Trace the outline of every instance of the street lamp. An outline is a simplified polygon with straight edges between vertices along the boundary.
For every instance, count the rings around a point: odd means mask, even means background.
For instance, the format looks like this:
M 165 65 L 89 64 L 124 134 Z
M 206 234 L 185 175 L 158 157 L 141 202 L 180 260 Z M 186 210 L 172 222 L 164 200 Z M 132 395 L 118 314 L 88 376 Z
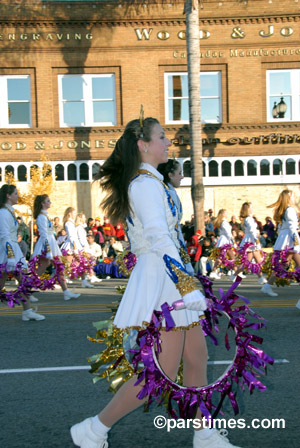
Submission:
M 277 118 L 284 118 L 285 112 L 286 114 L 287 106 L 285 102 L 284 101 L 282 96 L 281 99 L 279 103 L 274 102 L 274 105 L 272 109 L 272 115 L 274 119 Z

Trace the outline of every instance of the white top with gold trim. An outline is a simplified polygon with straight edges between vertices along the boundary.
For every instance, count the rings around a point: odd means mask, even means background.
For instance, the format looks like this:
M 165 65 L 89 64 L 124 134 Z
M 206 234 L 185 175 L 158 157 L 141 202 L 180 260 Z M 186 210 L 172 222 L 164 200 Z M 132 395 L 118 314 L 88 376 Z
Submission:
M 281 250 L 290 248 L 294 248 L 293 252 L 299 253 L 300 246 L 299 240 L 298 229 L 298 216 L 296 210 L 292 207 L 288 207 L 285 211 L 282 221 L 279 226 L 279 233 L 276 242 L 275 242 L 273 250 Z
M 217 247 L 218 248 L 228 244 L 233 244 L 232 235 L 232 228 L 229 222 L 224 219 L 221 224 L 220 229 L 220 236 L 217 242 L 216 248 Z
M 18 222 L 15 215 L 14 208 L 7 204 L 2 208 L 0 210 L 0 264 L 7 264 L 7 270 L 12 271 L 20 261 L 22 269 L 27 269 L 27 264 L 19 245 L 17 241 L 18 226 L 19 226 Z
M 77 253 L 81 246 L 79 242 L 76 227 L 73 219 L 69 219 L 65 224 L 65 228 L 67 235 L 67 237 L 61 248 L 65 250 L 69 253 Z
M 129 198 L 132 211 L 131 215 L 127 220 L 127 233 L 131 246 L 131 250 L 137 257 L 137 262 L 130 276 L 126 290 L 115 317 L 114 324 L 120 328 L 143 326 L 143 322 L 150 322 L 154 310 L 161 310 L 161 306 L 165 301 L 170 305 L 181 297 L 173 282 L 167 273 L 163 257 L 165 253 L 184 266 L 179 254 L 180 244 L 175 226 L 178 222 L 178 213 L 167 187 L 162 182 L 163 176 L 151 165 L 142 163 L 140 169 L 149 171 L 150 174 L 142 173 L 137 175 L 132 181 L 129 187 Z M 199 320 L 199 312 L 184 309 L 177 311 L 173 311 L 172 316 L 177 327 L 187 326 Z
M 259 232 L 257 228 L 257 224 L 255 220 L 252 216 L 249 216 L 245 218 L 244 223 L 244 229 L 245 235 L 241 242 L 240 246 L 243 247 L 246 243 L 250 243 L 250 241 L 253 245 L 247 250 L 252 251 L 257 250 L 261 248 L 261 246 L 259 242 L 257 242 Z
M 39 238 L 34 248 L 33 252 L 32 257 L 37 256 L 42 254 L 42 252 L 46 250 L 45 257 L 51 260 L 56 256 L 61 256 L 62 254 L 54 235 L 53 226 L 48 216 L 48 212 L 44 210 L 37 216 L 36 222 L 38 229 L 39 234 Z

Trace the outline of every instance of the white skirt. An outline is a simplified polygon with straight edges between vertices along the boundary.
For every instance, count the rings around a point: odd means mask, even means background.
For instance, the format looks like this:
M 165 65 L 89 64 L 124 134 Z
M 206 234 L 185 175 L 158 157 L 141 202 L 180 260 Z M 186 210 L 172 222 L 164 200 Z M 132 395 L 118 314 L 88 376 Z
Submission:
M 62 254 L 60 249 L 54 236 L 53 235 L 49 235 L 47 240 L 51 251 L 46 253 L 46 258 L 51 260 L 56 256 L 61 256 Z M 45 239 L 43 238 L 39 238 L 34 248 L 33 255 L 32 253 L 32 258 L 35 256 L 41 255 L 42 253 L 45 249 Z
M 256 242 L 253 241 L 253 236 L 252 238 L 251 234 L 245 234 L 245 235 L 241 242 L 240 247 L 242 247 L 247 243 L 252 243 L 253 245 L 248 248 L 247 251 L 253 251 L 258 250 L 262 247 L 260 246 L 261 245 L 257 246 Z
M 114 320 L 114 324 L 119 328 L 126 329 L 138 327 L 145 327 L 151 320 L 154 309 L 155 310 L 161 311 L 161 305 L 166 302 L 170 305 L 175 301 L 179 300 L 181 297 L 173 282 L 167 274 L 165 264 L 162 259 L 153 253 L 141 254 L 130 276 L 126 290 L 123 296 Z M 184 309 L 170 312 L 173 318 L 176 326 L 184 329 L 199 323 L 199 312 Z M 165 327 L 164 321 L 162 326 Z
M 288 229 L 286 229 L 281 231 L 280 231 L 273 248 L 274 251 L 283 250 L 290 248 L 292 249 L 294 246 L 294 242 L 292 237 Z M 297 251 L 293 250 L 292 252 L 298 253 Z M 299 242 L 299 237 L 298 240 Z
M 6 264 L 7 266 L 7 270 L 9 271 L 13 271 L 18 263 L 21 262 L 21 268 L 24 270 L 28 269 L 27 268 L 27 264 L 26 259 L 25 259 L 18 243 L 13 241 L 11 243 L 11 247 L 14 253 L 15 257 L 13 258 L 9 258 L 7 257 L 6 248 L 6 242 L 1 242 L 0 255 L 0 264 Z
M 225 245 L 232 244 L 232 241 L 228 239 L 225 235 L 221 235 L 217 242 L 216 247 L 219 248 Z

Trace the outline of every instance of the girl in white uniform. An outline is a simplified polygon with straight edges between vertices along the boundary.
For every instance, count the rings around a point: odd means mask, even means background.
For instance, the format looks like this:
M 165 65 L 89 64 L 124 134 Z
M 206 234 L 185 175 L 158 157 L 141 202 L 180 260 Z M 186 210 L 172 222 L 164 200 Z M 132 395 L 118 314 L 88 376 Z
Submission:
M 71 264 L 74 254 L 78 254 L 79 251 L 82 250 L 82 246 L 78 238 L 78 235 L 75 223 L 76 210 L 72 207 L 68 207 L 65 211 L 63 219 L 63 223 L 67 234 L 67 238 L 61 247 L 62 250 L 64 250 L 68 253 L 67 258 Z M 93 285 L 86 280 L 85 275 L 81 275 L 82 283 L 82 287 L 87 288 L 93 288 Z
M 194 270 L 187 252 L 186 244 L 182 233 L 181 226 L 182 215 L 183 215 L 182 209 L 182 205 L 179 197 L 176 191 L 176 188 L 179 188 L 181 181 L 184 177 L 182 174 L 182 171 L 180 163 L 174 159 L 169 159 L 167 163 L 159 164 L 157 169 L 163 176 L 163 182 L 168 186 L 170 195 L 177 209 L 178 217 L 178 227 L 177 225 L 179 239 L 181 248 L 181 256 L 185 258 L 185 267 L 189 274 L 192 275 L 194 274 Z
M 227 209 L 221 209 L 218 213 L 216 220 L 214 222 L 214 227 L 220 229 L 219 238 L 216 245 L 216 248 L 221 248 L 226 245 L 234 246 L 232 234 L 232 230 L 231 226 L 227 220 Z M 221 261 L 217 258 L 211 273 L 210 272 L 210 277 L 216 279 L 222 278 L 218 275 L 217 270 L 221 263 Z M 234 250 L 230 249 L 226 252 L 230 260 L 233 260 L 235 257 Z M 236 271 L 237 267 L 234 267 L 234 271 Z
M 108 193 L 102 204 L 112 222 L 118 222 L 127 215 L 128 235 L 132 251 L 137 257 L 137 263 L 133 269 L 114 321 L 116 326 L 123 329 L 142 328 L 150 321 L 154 310 L 159 310 L 164 301 L 170 303 L 182 297 L 187 309 L 172 312 L 177 331 L 161 331 L 162 351 L 159 355 L 159 362 L 166 375 L 175 380 L 181 357 L 184 364 L 184 383 L 187 387 L 207 384 L 206 374 L 207 354 L 205 339 L 199 321 L 199 311 L 206 308 L 205 298 L 199 290 L 192 276 L 184 272 L 183 262 L 179 254 L 180 244 L 176 228 L 178 221 L 177 209 L 166 186 L 162 181 L 162 176 L 156 169 L 159 163 L 168 162 L 168 147 L 171 145 L 157 119 L 149 118 L 143 120 L 132 120 L 126 127 L 123 135 L 118 141 L 113 152 L 100 169 L 99 178 L 103 189 Z M 140 406 L 144 402 L 136 398 L 140 388 L 134 385 L 137 377 L 133 377 L 122 386 L 99 415 L 87 419 L 71 428 L 73 443 L 83 448 L 107 448 L 107 434 L 111 426 L 128 413 Z M 219 447 L 230 448 L 231 444 L 224 441 L 217 430 L 205 430 L 195 431 L 193 448 L 209 447 L 219 441 Z M 167 256 L 180 264 L 187 289 L 183 290 L 181 280 L 175 285 L 166 271 L 166 262 Z
M 17 204 L 18 200 L 18 193 L 17 188 L 13 185 L 4 184 L 0 190 L 0 264 L 6 264 L 7 270 L 10 271 L 14 271 L 18 263 L 21 263 L 21 267 L 25 272 L 27 269 L 27 263 L 19 246 L 17 239 L 18 223 L 13 206 Z M 37 313 L 30 307 L 30 297 L 24 296 L 26 303 L 22 302 L 23 309 L 22 318 L 23 321 L 36 320 L 45 320 L 44 316 Z M 0 290 L 4 287 L 7 276 L 6 272 L 2 272 L 2 276 L 0 278 Z
M 39 234 L 39 238 L 34 248 L 32 257 L 39 256 L 37 272 L 39 276 L 42 275 L 50 264 L 54 257 L 60 257 L 62 254 L 57 242 L 54 236 L 53 225 L 48 216 L 48 210 L 51 206 L 51 201 L 47 193 L 42 195 L 36 195 L 34 202 L 34 211 L 33 215 L 36 222 Z M 67 287 L 65 277 L 61 273 L 59 281 L 61 287 L 64 293 L 64 300 L 69 300 L 72 298 L 77 298 L 81 295 L 71 292 Z
M 253 217 L 253 208 L 251 202 L 245 202 L 242 206 L 240 212 L 240 219 L 242 220 L 244 228 L 244 236 L 241 242 L 240 247 L 244 247 L 244 245 L 248 243 L 253 243 L 247 250 L 247 257 L 250 262 L 254 259 L 255 263 L 260 263 L 262 260 L 262 256 L 260 252 L 261 246 L 258 238 L 259 236 L 259 231 L 257 227 L 257 223 Z M 260 270 L 257 275 L 259 279 L 258 282 L 261 286 L 262 285 L 267 282 L 267 281 Z M 244 269 L 243 265 L 235 271 L 235 275 L 239 275 Z
M 279 233 L 273 248 L 274 251 L 280 251 L 289 249 L 289 254 L 287 260 L 288 263 L 292 258 L 295 262 L 297 267 L 300 266 L 300 242 L 298 232 L 298 216 L 296 211 L 293 207 L 295 204 L 295 196 L 293 191 L 286 189 L 281 192 L 277 201 L 269 206 L 267 208 L 274 208 L 274 219 L 277 225 Z M 278 295 L 271 290 L 276 277 L 274 273 L 272 273 L 267 282 L 263 287 L 261 291 L 269 295 Z M 300 299 L 296 306 L 300 309 Z
M 79 213 L 76 217 L 75 223 L 77 232 L 78 240 L 80 245 L 79 250 L 85 252 L 87 257 L 91 257 L 91 254 L 88 241 L 87 242 L 86 223 L 86 217 L 83 213 Z M 89 276 L 88 281 L 92 283 L 98 283 L 102 281 L 102 280 L 97 278 L 92 272 Z

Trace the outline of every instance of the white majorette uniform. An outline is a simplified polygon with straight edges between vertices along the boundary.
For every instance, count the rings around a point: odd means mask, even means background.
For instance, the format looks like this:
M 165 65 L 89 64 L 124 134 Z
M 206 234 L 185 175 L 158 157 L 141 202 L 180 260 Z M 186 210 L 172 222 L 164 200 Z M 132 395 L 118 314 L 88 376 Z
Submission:
M 114 320 L 116 326 L 123 329 L 144 326 L 151 321 L 153 310 L 161 310 L 161 306 L 165 301 L 170 305 L 181 297 L 175 285 L 167 273 L 163 256 L 167 255 L 178 261 L 183 267 L 183 262 L 179 254 L 180 244 L 176 227 L 178 220 L 178 214 L 177 209 L 172 200 L 168 189 L 162 181 L 163 177 L 154 167 L 143 162 L 140 167 L 143 172 L 139 173 L 132 181 L 129 187 L 129 197 L 132 214 L 127 219 L 127 233 L 131 246 L 130 250 L 137 256 L 137 262 L 131 273 L 126 290 L 123 296 Z M 177 327 L 186 327 L 199 322 L 199 312 L 184 309 L 177 311 L 173 311 L 172 316 Z
M 244 227 L 245 235 L 241 242 L 240 247 L 243 247 L 246 243 L 250 243 L 251 242 L 254 246 L 249 247 L 249 251 L 261 250 L 261 245 L 257 241 L 258 237 L 258 233 L 257 224 L 253 217 L 249 216 L 245 218 L 244 223 Z
M 299 253 L 300 246 L 299 248 L 300 243 L 298 233 L 298 217 L 296 212 L 293 207 L 289 207 L 284 211 L 284 216 L 279 226 L 279 233 L 276 241 L 273 248 L 274 252 L 276 250 L 292 249 L 291 252 Z
M 38 228 L 39 234 L 39 238 L 36 244 L 33 252 L 32 257 L 41 255 L 46 249 L 45 257 L 51 260 L 57 256 L 61 256 L 62 254 L 54 235 L 53 226 L 48 216 L 48 212 L 43 209 L 36 219 L 36 223 Z
M 21 269 L 27 269 L 27 263 L 24 257 L 17 240 L 17 234 L 19 225 L 15 215 L 14 208 L 7 204 L 2 208 L 0 208 L 0 264 L 6 264 L 9 271 L 13 271 L 18 263 L 21 262 Z
M 61 249 L 62 249 L 66 250 L 69 254 L 76 253 L 77 253 L 81 246 L 78 239 L 76 227 L 73 219 L 69 219 L 65 224 L 65 228 L 67 235 L 67 237 L 64 243 L 62 244 Z
M 219 238 L 217 243 L 216 246 L 218 248 L 222 247 L 222 246 L 230 244 L 233 245 L 232 232 L 232 228 L 229 222 L 224 219 L 221 224 L 220 229 L 220 238 Z
M 88 253 L 90 252 L 89 247 L 89 245 L 86 236 L 86 231 L 83 225 L 81 224 L 80 224 L 76 226 L 77 235 L 79 243 L 79 247 L 77 248 L 81 251 L 84 251 Z

